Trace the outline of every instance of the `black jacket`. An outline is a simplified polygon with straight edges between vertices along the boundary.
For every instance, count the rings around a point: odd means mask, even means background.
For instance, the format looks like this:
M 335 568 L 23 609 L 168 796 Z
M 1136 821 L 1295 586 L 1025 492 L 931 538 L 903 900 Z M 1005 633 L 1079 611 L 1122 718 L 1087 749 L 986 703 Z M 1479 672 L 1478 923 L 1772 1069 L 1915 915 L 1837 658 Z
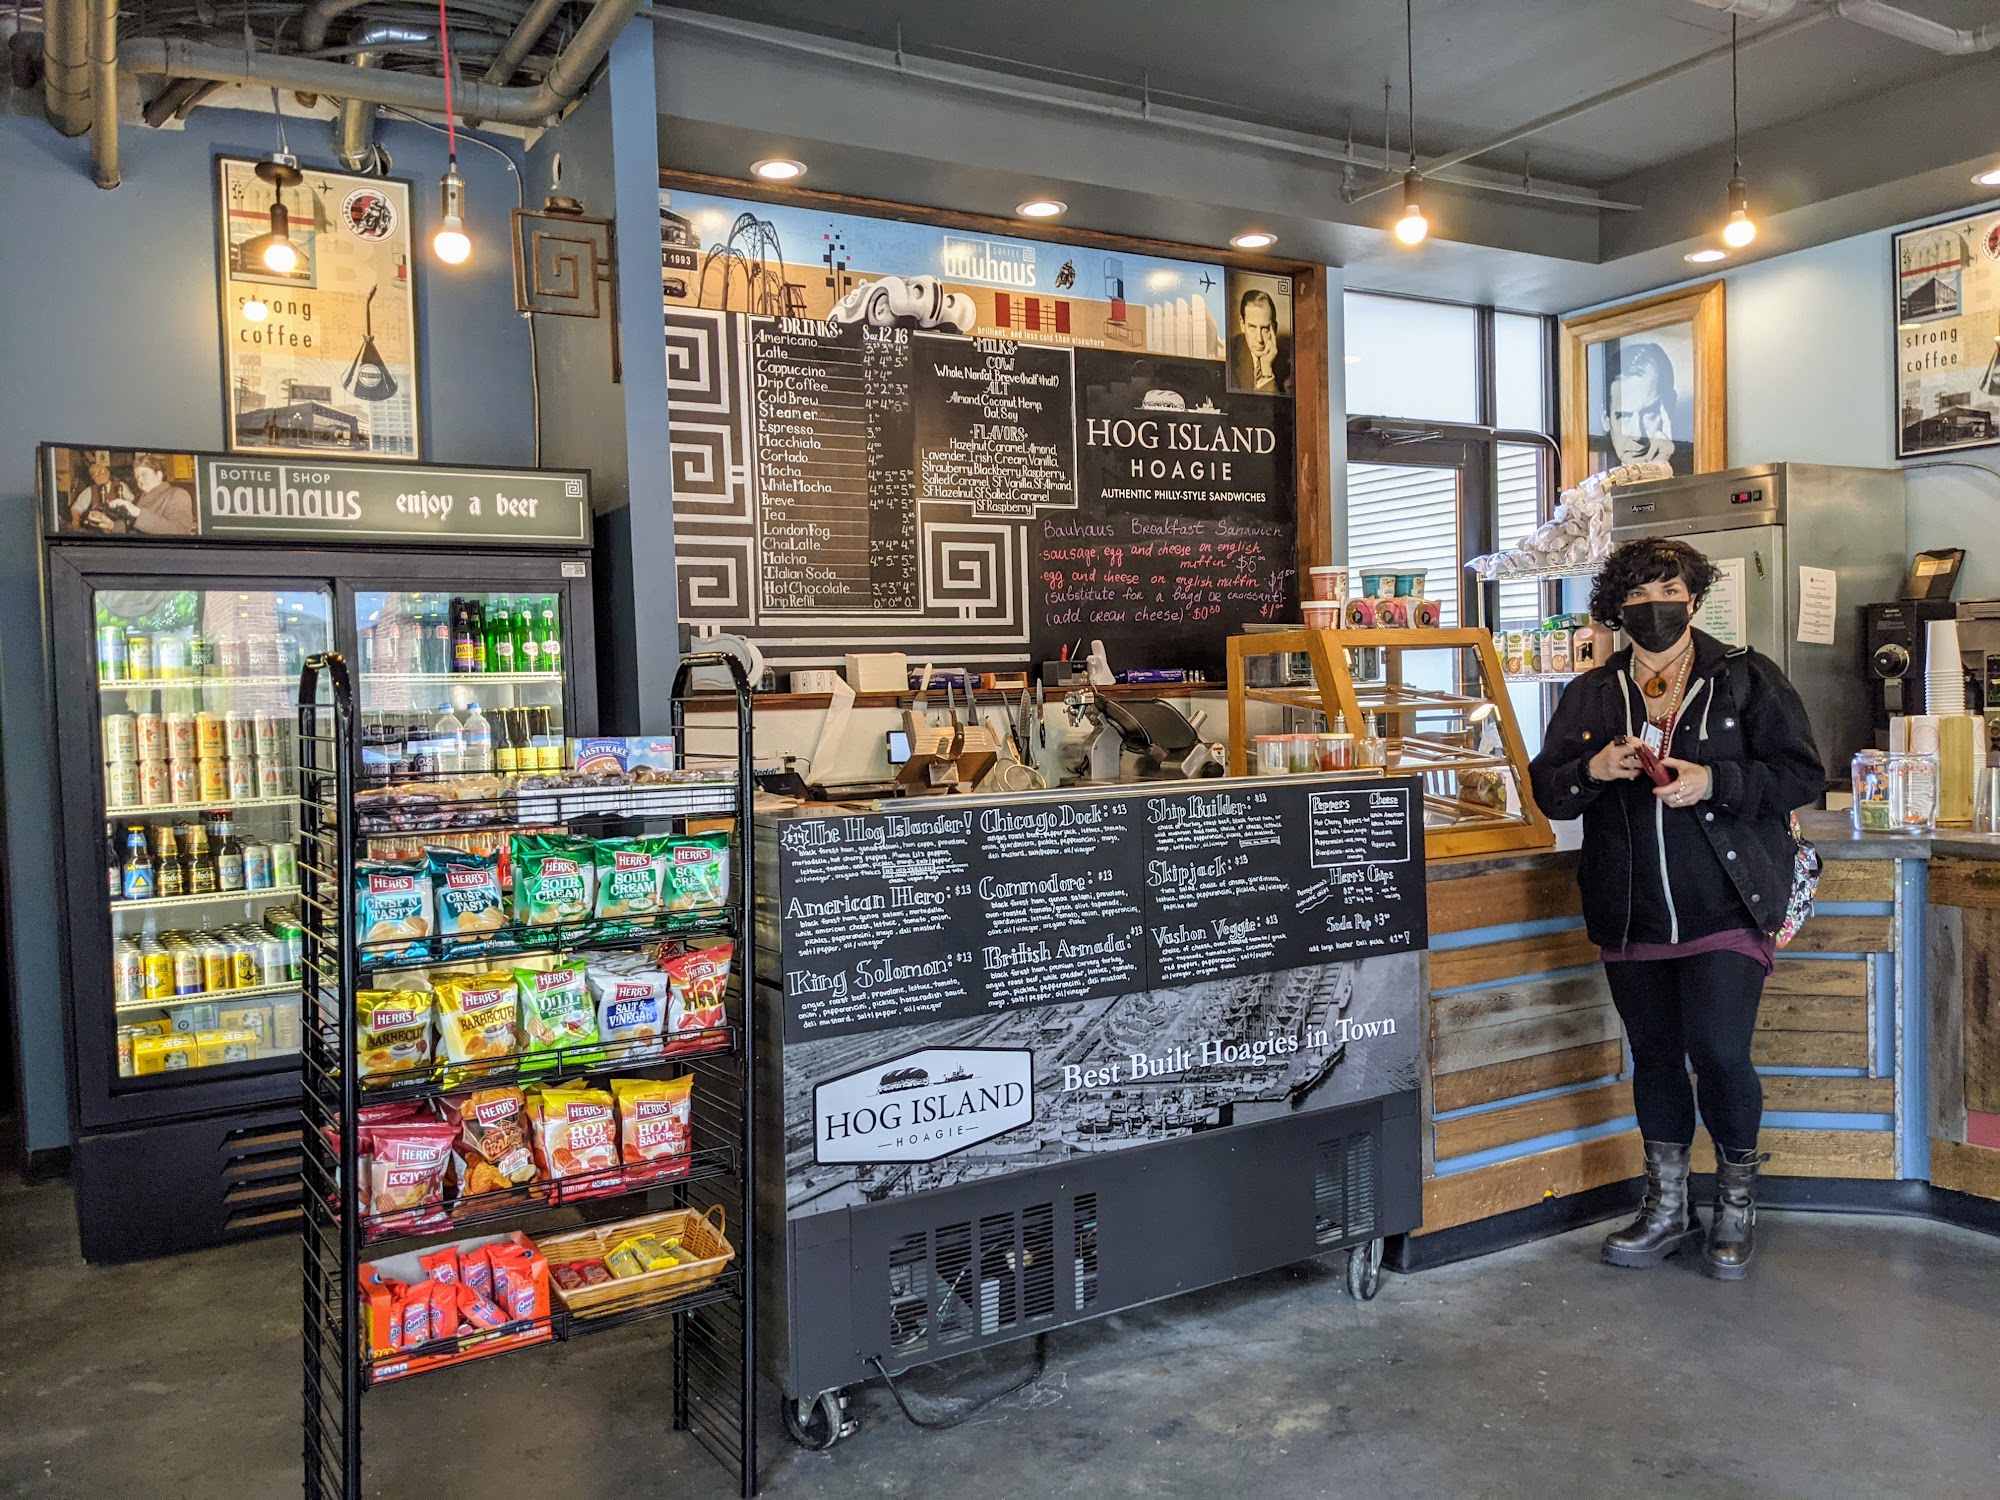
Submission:
M 1775 663 L 1747 647 L 1732 647 L 1696 630 L 1694 663 L 1668 754 L 1709 767 L 1713 797 L 1680 809 L 1655 799 L 1649 777 L 1593 787 L 1584 775 L 1589 759 L 1620 734 L 1638 735 L 1646 723 L 1645 699 L 1631 676 L 1629 647 L 1568 685 L 1529 769 L 1535 798 L 1550 819 L 1582 818 L 1583 840 L 1578 876 L 1588 934 L 1599 945 L 1680 942 L 1735 928 L 1774 933 L 1783 925 L 1795 861 L 1788 814 L 1822 794 L 1824 774 L 1804 704 Z

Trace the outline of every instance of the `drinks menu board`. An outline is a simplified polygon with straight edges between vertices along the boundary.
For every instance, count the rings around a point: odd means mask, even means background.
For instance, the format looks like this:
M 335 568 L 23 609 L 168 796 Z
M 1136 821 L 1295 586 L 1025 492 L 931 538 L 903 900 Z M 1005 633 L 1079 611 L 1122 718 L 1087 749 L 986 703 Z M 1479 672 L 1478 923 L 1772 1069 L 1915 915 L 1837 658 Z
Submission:
M 988 803 L 943 802 L 841 817 L 787 819 L 779 825 L 777 882 L 787 1037 L 797 1039 L 964 1017 L 1418 949 L 1427 942 L 1419 786 L 1414 779 L 1300 780 L 1137 785 L 1106 792 L 1029 796 Z

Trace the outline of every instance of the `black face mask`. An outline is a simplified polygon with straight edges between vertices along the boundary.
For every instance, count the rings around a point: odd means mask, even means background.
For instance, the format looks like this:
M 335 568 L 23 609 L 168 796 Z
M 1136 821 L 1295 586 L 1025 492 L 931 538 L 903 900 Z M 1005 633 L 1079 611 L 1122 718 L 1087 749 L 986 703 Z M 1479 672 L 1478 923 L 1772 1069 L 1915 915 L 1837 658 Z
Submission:
M 1676 643 L 1687 629 L 1690 619 L 1690 605 L 1684 601 L 1648 601 L 1623 606 L 1621 610 L 1623 628 L 1637 646 L 1650 653 L 1662 653 Z

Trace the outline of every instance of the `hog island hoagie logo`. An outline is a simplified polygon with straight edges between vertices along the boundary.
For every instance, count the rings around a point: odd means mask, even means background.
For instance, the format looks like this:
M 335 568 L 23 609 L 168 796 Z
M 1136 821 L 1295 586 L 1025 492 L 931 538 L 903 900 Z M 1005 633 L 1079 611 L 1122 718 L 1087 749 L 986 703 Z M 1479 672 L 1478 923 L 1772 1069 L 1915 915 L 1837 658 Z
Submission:
M 1027 1049 L 933 1048 L 902 1055 L 815 1087 L 815 1161 L 824 1164 L 934 1160 L 1030 1124 L 1033 1118 L 1033 1053 Z

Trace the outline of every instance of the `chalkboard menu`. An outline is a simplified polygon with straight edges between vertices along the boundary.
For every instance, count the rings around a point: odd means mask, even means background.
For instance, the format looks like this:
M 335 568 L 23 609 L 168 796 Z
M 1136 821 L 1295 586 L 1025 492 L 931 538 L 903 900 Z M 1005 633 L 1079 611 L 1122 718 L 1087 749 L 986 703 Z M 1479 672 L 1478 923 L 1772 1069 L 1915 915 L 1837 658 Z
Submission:
M 919 343 L 915 362 L 916 486 L 920 500 L 968 504 L 976 517 L 1033 518 L 1039 507 L 1074 505 L 1076 468 L 1069 352 L 1009 340 L 983 339 L 973 341 L 926 338 Z
M 1156 989 L 1421 948 L 1427 939 L 1419 784 L 1412 778 L 1349 782 L 1315 780 L 1136 786 L 1113 793 L 1024 797 L 986 804 L 944 804 L 842 817 L 785 819 L 778 828 L 778 886 L 787 1037 L 817 1037 Z

